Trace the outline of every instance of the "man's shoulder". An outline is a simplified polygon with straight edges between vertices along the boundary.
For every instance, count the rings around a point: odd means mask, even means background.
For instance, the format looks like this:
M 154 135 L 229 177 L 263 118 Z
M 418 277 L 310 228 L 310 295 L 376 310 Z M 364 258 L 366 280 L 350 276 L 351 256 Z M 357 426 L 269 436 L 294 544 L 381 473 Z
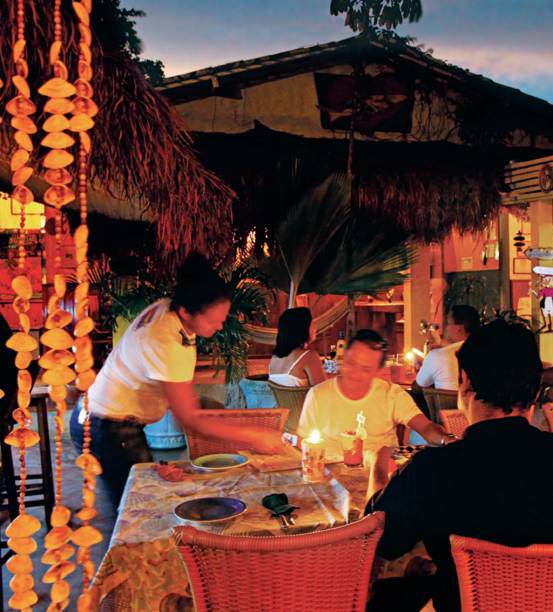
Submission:
M 309 393 L 314 396 L 319 397 L 336 394 L 337 392 L 335 380 L 334 378 L 331 378 L 311 387 Z
M 409 395 L 401 385 L 379 378 L 375 378 L 372 386 L 371 391 L 375 391 L 382 392 L 391 397 L 404 396 L 410 397 Z

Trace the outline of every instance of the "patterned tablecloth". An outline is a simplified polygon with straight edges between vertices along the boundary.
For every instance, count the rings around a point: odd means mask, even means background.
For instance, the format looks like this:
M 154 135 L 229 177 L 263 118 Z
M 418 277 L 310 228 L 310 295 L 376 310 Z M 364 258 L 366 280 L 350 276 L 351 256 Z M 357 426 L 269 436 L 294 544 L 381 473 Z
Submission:
M 184 566 L 171 534 L 173 527 L 182 523 L 172 512 L 177 505 L 187 499 L 208 496 L 236 497 L 247 503 L 248 510 L 233 521 L 202 527 L 213 532 L 237 535 L 283 535 L 278 520 L 270 517 L 269 513 L 261 504 L 262 498 L 271 492 L 286 493 L 291 504 L 298 506 L 295 526 L 290 528 L 289 533 L 298 533 L 327 528 L 361 518 L 365 504 L 368 481 L 368 470 L 361 468 L 347 468 L 342 464 L 327 466 L 327 479 L 324 483 L 308 484 L 302 481 L 300 469 L 281 472 L 260 473 L 249 466 L 214 474 L 195 474 L 185 481 L 174 483 L 165 481 L 158 476 L 153 463 L 135 465 L 129 477 L 108 551 L 99 569 L 93 585 L 93 593 L 97 608 L 103 611 L 115 609 L 119 612 L 193 609 Z

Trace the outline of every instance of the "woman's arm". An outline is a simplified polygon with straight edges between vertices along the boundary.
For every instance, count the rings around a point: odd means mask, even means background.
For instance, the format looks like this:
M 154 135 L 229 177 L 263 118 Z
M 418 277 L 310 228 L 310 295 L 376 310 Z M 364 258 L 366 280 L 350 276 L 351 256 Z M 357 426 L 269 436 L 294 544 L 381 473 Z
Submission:
M 200 409 L 197 396 L 194 391 L 192 382 L 173 383 L 169 382 L 162 382 L 161 384 L 169 403 L 170 408 L 179 422 L 186 428 L 192 429 L 201 434 L 210 437 L 233 440 L 259 452 L 272 454 L 285 451 L 285 446 L 279 432 L 265 428 L 230 425 L 221 420 L 212 418 L 203 418 L 204 411 Z

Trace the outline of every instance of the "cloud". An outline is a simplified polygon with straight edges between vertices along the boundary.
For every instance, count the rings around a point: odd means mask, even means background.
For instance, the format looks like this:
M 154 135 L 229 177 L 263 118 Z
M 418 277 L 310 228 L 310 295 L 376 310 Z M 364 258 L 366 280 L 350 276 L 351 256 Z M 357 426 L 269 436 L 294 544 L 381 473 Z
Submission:
M 513 48 L 508 48 L 498 46 L 488 47 L 480 45 L 472 47 L 464 45 L 460 46 L 437 43 L 433 45 L 435 57 L 445 60 L 479 74 L 483 74 L 497 81 L 504 79 L 523 82 L 532 81 L 543 78 L 553 83 L 553 52 L 545 53 L 541 50 Z

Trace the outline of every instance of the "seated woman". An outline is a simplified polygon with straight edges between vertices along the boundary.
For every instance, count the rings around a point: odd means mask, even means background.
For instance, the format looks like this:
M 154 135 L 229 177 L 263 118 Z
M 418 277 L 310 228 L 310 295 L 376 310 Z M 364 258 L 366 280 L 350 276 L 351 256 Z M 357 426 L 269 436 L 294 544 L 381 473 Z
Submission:
M 326 379 L 319 356 L 315 350 L 307 348 L 309 343 L 315 339 L 315 325 L 310 310 L 304 307 L 287 309 L 279 318 L 277 340 L 269 366 L 269 380 L 279 385 L 293 387 L 312 386 L 324 381 Z

